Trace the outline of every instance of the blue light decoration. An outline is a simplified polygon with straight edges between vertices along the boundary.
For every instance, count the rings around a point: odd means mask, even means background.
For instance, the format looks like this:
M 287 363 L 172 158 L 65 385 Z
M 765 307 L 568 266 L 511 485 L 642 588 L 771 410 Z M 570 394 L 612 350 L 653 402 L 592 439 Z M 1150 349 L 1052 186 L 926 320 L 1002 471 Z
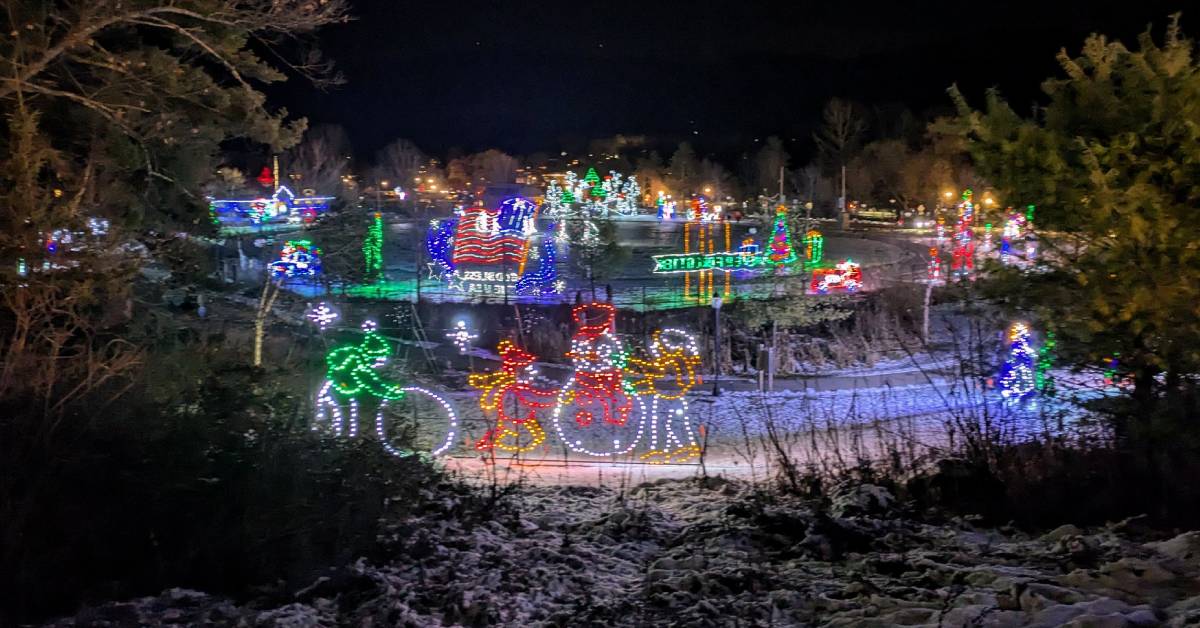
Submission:
M 1001 396 L 1008 402 L 1018 402 L 1037 393 L 1036 365 L 1038 350 L 1032 345 L 1030 330 L 1026 324 L 1018 322 L 1011 326 L 1008 335 L 1010 343 L 1009 354 L 1000 371 L 998 386 Z
M 426 246 L 430 261 L 431 274 L 435 274 L 441 278 L 454 273 L 456 266 L 453 260 L 454 237 L 458 224 L 458 218 L 453 218 L 441 221 L 433 220 L 427 234 Z
M 289 278 L 308 277 L 314 277 L 321 272 L 320 249 L 312 245 L 310 240 L 289 240 L 284 244 L 279 260 L 271 263 L 270 270 L 272 277 L 277 279 L 283 277 Z
M 565 287 L 565 283 L 557 279 L 555 240 L 552 236 L 553 225 L 543 237 L 540 249 L 540 259 L 538 269 L 532 272 L 527 270 L 516 283 L 515 290 L 518 295 L 527 296 L 541 296 L 545 294 L 561 293 Z
M 429 277 L 445 281 L 450 288 L 474 295 L 515 295 L 539 297 L 562 292 L 566 283 L 558 278 L 552 227 L 542 238 L 535 255 L 529 255 L 537 234 L 538 205 L 520 197 L 505 199 L 495 211 L 480 207 L 470 207 L 454 218 L 431 221 L 426 237 Z M 539 261 L 535 270 L 529 262 L 535 259 Z
M 240 199 L 210 199 L 210 212 L 217 222 L 249 222 L 253 224 L 261 224 L 275 221 L 298 222 L 311 222 L 329 209 L 329 202 L 335 198 L 311 196 L 297 197 L 287 186 L 279 186 L 270 198 Z
M 501 233 L 531 235 L 536 229 L 535 219 L 537 211 L 537 205 L 521 197 L 514 197 L 505 200 L 501 203 L 497 220 L 497 225 Z

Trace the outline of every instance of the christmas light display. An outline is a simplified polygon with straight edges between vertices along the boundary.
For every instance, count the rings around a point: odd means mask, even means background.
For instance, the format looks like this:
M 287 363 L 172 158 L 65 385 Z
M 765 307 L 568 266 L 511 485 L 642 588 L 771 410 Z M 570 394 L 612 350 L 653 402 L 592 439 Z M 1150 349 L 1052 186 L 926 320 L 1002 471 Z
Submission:
M 543 209 L 546 215 L 553 218 L 563 217 L 569 205 L 564 201 L 564 191 L 555 180 L 551 180 L 546 189 L 544 194 Z
M 306 317 L 319 328 L 323 332 L 339 318 L 339 314 L 334 308 L 323 302 L 312 308 L 306 313 Z
M 385 414 L 389 401 L 397 401 L 414 394 L 430 397 L 439 404 L 446 417 L 444 435 L 428 453 L 435 456 L 447 452 L 453 445 L 459 421 L 450 404 L 433 392 L 417 387 L 404 387 L 383 381 L 378 371 L 386 364 L 391 349 L 380 334 L 374 321 L 367 321 L 362 324 L 363 337 L 357 345 L 339 345 L 326 355 L 326 378 L 318 392 L 313 430 L 320 430 L 326 426 L 336 436 L 357 437 L 359 429 L 359 405 L 372 398 L 376 402 L 375 429 L 382 447 L 391 455 L 406 456 L 416 452 L 398 449 L 387 435 Z M 343 404 L 349 409 L 343 413 Z
M 1038 354 L 1031 344 L 1030 331 L 1025 323 L 1014 323 L 1010 328 L 1008 335 L 1010 343 L 1009 355 L 1001 369 L 998 384 L 1002 397 L 1007 401 L 1014 402 L 1027 398 L 1036 392 L 1035 363 Z
M 445 335 L 457 348 L 460 354 L 465 354 L 470 346 L 472 340 L 478 338 L 478 335 L 473 333 L 468 329 L 465 321 L 461 320 L 455 322 L 455 327 Z
M 679 329 L 657 330 L 643 355 L 631 356 L 613 334 L 617 310 L 607 302 L 577 305 L 571 314 L 577 326 L 568 355 L 574 367 L 574 375 L 557 390 L 536 385 L 535 357 L 506 339 L 497 346 L 502 366 L 493 372 L 470 374 L 467 385 L 479 391 L 479 408 L 494 424 L 475 445 L 476 450 L 526 453 L 542 447 L 548 438 L 542 422 L 548 413 L 556 436 L 571 451 L 592 456 L 609 457 L 632 453 L 648 433 L 647 450 L 639 458 L 652 464 L 683 463 L 701 455 L 688 413 L 687 394 L 702 383 L 698 370 L 701 362 L 699 347 L 693 336 Z
M 631 175 L 625 181 L 620 190 L 615 206 L 615 210 L 618 214 L 627 215 L 632 215 L 637 213 L 641 197 L 641 189 L 635 177 Z
M 556 406 L 558 393 L 554 390 L 539 388 L 530 383 L 536 372 L 532 366 L 535 357 L 506 340 L 500 343 L 497 349 L 501 359 L 501 368 L 494 373 L 473 374 L 468 377 L 468 385 L 481 391 L 479 405 L 485 416 L 496 415 L 496 424 L 475 445 L 476 450 L 485 451 L 493 448 L 514 453 L 531 452 L 545 441 L 545 432 L 538 421 L 537 412 Z
M 1043 342 L 1038 351 L 1038 358 L 1034 377 L 1036 389 L 1044 394 L 1053 395 L 1055 391 L 1055 380 L 1050 371 L 1053 367 L 1056 357 L 1057 340 L 1053 332 L 1047 331 Z
M 431 279 L 435 274 L 438 279 L 455 271 L 455 265 L 452 258 L 454 243 L 454 237 L 458 222 L 457 218 L 439 221 L 431 221 L 431 225 L 426 238 L 426 248 L 429 259 Z
M 516 283 L 515 288 L 517 295 L 538 296 L 563 292 L 566 283 L 558 279 L 556 264 L 556 255 L 555 240 L 549 232 L 542 239 L 538 257 L 539 266 L 535 272 L 526 268 L 524 273 Z
M 768 260 L 774 265 L 788 265 L 797 261 L 797 256 L 791 242 L 789 229 L 787 223 L 787 208 L 780 204 L 776 211 L 773 227 L 773 234 L 769 246 Z
M 659 274 L 684 273 L 689 272 L 719 270 L 729 271 L 734 270 L 753 270 L 760 269 L 766 265 L 766 257 L 757 254 L 747 253 L 740 250 L 738 252 L 718 253 L 665 254 L 651 256 L 655 264 L 653 272 Z M 752 245 L 755 251 L 758 245 Z
M 594 198 L 604 198 L 605 192 L 601 186 L 599 177 L 594 167 L 590 167 L 587 171 L 583 180 L 583 184 L 587 189 L 587 194 Z
M 805 250 L 805 264 L 811 267 L 814 267 L 822 262 L 823 256 L 824 238 L 820 231 L 813 229 L 807 231 L 804 238 Z
M 248 221 L 254 225 L 283 219 L 290 222 L 311 221 L 328 210 L 329 204 L 335 197 L 297 197 L 287 186 L 278 186 L 271 197 L 239 200 L 233 199 L 210 199 L 210 214 L 215 221 L 224 222 Z
M 972 229 L 974 217 L 974 206 L 971 200 L 973 193 L 971 189 L 965 189 L 962 195 L 962 201 L 959 206 L 959 215 L 954 236 L 954 247 L 952 253 L 951 268 L 956 277 L 967 277 L 974 267 L 975 248 Z
M 458 222 L 454 238 L 452 262 L 455 266 L 466 264 L 510 264 L 516 269 L 523 266 L 527 252 L 528 237 L 524 230 L 501 229 L 501 210 L 491 210 L 481 207 L 473 207 L 466 210 Z M 512 226 L 516 220 L 515 210 L 510 209 L 510 215 L 506 217 L 505 224 Z M 532 225 L 532 217 L 528 220 Z
M 612 333 L 617 310 L 607 302 L 578 305 L 572 310 L 572 317 L 578 327 L 567 356 L 572 360 L 574 374 L 560 390 L 552 414 L 555 430 L 564 444 L 573 451 L 601 457 L 625 454 L 633 450 L 641 438 L 645 421 L 630 421 L 633 414 L 632 390 L 626 387 L 623 376 L 628 354 Z
M 568 171 L 565 176 L 562 197 L 562 202 L 567 205 L 575 203 L 579 200 L 577 192 L 579 185 L 578 178 L 575 172 Z
M 386 364 L 390 348 L 387 343 L 377 331 L 377 324 L 372 321 L 367 321 L 362 324 L 363 337 L 359 344 L 335 347 L 326 357 L 327 370 L 325 375 L 332 384 L 332 392 L 338 395 L 353 397 L 368 395 L 384 399 L 401 399 L 404 393 L 396 385 L 383 382 L 377 370 Z
M 304 240 L 289 240 L 285 242 L 280 254 L 280 259 L 271 263 L 270 270 L 272 277 L 277 278 L 313 277 L 321 272 L 321 250 L 313 245 L 311 240 Z
M 624 177 L 619 172 L 613 171 L 601 178 L 594 168 L 589 168 L 582 180 L 573 172 L 568 171 L 561 186 L 557 181 L 550 181 L 544 193 L 543 209 L 548 217 L 577 219 L 594 218 L 607 218 L 614 214 L 631 215 L 636 213 L 641 199 L 641 189 L 635 177 Z
M 929 247 L 929 259 L 927 266 L 927 279 L 931 282 L 940 282 L 942 279 L 942 262 L 939 249 L 936 247 Z
M 814 269 L 810 284 L 810 293 L 817 294 L 826 294 L 832 292 L 854 292 L 862 288 L 863 280 L 860 266 L 849 259 L 839 263 L 833 269 Z
M 649 359 L 631 357 L 628 361 L 628 371 L 633 377 L 629 386 L 635 394 L 643 415 L 643 424 L 649 424 L 649 450 L 641 455 L 640 459 L 656 464 L 685 462 L 699 456 L 701 452 L 691 428 L 686 395 L 692 388 L 702 383 L 697 371 L 701 361 L 698 345 L 692 335 L 677 329 L 665 329 L 654 332 L 649 348 Z
M 370 280 L 378 280 L 382 278 L 382 271 L 383 267 L 382 252 L 384 233 L 382 216 L 380 212 L 375 212 L 362 246 L 365 274 Z

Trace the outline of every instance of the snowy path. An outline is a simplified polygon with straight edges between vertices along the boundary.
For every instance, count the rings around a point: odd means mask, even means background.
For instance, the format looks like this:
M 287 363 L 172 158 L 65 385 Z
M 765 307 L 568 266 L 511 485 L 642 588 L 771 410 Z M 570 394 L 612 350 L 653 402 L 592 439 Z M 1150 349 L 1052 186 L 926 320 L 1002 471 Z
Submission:
M 651 465 L 640 460 L 641 446 L 629 455 L 609 459 L 590 457 L 571 452 L 561 444 L 548 424 L 546 444 L 529 454 L 486 456 L 464 447 L 443 460 L 447 468 L 472 480 L 573 485 L 627 485 L 667 478 L 682 478 L 703 475 L 762 480 L 777 471 L 780 457 L 785 454 L 794 464 L 830 468 L 852 466 L 861 461 L 882 461 L 898 454 L 912 458 L 949 446 L 952 433 L 985 425 L 995 433 L 1018 439 L 1034 434 L 1071 432 L 1075 406 L 1065 402 L 1043 403 L 1041 407 L 1007 408 L 990 395 L 985 397 L 955 389 L 938 379 L 934 384 L 859 388 L 819 392 L 787 391 L 766 395 L 755 392 L 729 392 L 716 399 L 707 393 L 690 395 L 690 411 L 704 455 L 690 464 Z M 472 443 L 488 428 L 480 414 L 468 412 L 463 420 L 465 442 Z

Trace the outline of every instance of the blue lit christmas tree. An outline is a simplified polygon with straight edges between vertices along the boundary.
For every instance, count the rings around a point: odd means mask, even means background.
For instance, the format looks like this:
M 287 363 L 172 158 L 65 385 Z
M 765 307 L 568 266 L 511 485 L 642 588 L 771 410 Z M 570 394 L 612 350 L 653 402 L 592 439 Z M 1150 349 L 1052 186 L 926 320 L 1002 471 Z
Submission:
M 1001 369 L 998 385 L 1002 396 L 1005 400 L 1014 401 L 1025 399 L 1036 392 L 1036 364 L 1039 352 L 1031 344 L 1030 331 L 1024 323 L 1014 323 L 1009 330 L 1010 347 L 1008 356 Z

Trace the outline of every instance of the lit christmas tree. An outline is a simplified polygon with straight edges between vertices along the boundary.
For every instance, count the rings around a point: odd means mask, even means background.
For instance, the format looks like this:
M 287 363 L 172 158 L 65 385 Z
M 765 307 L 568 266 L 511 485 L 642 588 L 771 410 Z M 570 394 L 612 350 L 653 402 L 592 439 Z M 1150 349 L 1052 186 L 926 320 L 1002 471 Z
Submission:
M 366 276 L 370 279 L 377 280 L 381 278 L 382 272 L 383 221 L 380 213 L 376 211 L 362 246 Z
M 576 173 L 568 171 L 565 176 L 564 186 L 562 198 L 562 202 L 567 205 L 577 202 L 577 192 L 579 183 Z
M 641 191 L 640 187 L 634 175 L 626 178 L 621 190 L 621 195 L 617 203 L 616 211 L 620 214 L 627 215 L 636 214 L 640 203 Z M 661 217 L 661 206 L 660 208 L 660 219 Z
M 594 167 L 588 169 L 583 181 L 588 187 L 590 191 L 590 195 L 594 197 L 603 198 L 605 194 L 599 177 Z
M 544 206 L 546 215 L 552 217 L 556 217 L 561 215 L 565 207 L 564 200 L 564 191 L 555 180 L 551 180 L 544 194 Z
M 1003 398 L 1010 401 L 1021 400 L 1035 393 L 1037 389 L 1036 364 L 1038 352 L 1031 344 L 1030 331 L 1024 323 L 1014 323 L 1009 331 L 1010 348 L 1008 356 L 1001 370 L 998 385 Z
M 798 259 L 790 238 L 790 234 L 788 229 L 786 208 L 782 205 L 777 208 L 773 229 L 773 234 L 768 255 L 769 262 L 780 265 L 792 264 Z

